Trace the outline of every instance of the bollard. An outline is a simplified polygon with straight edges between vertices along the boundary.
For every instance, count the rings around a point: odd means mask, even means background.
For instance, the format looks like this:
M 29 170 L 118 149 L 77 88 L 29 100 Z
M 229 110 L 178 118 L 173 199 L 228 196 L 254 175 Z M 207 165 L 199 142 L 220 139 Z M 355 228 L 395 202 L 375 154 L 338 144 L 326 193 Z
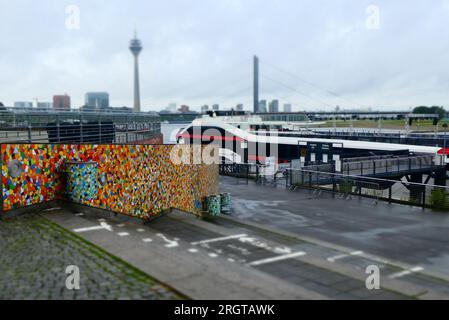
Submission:
M 223 213 L 227 213 L 231 211 L 231 197 L 230 193 L 222 193 L 221 196 L 221 212 Z
M 207 212 L 212 216 L 216 216 L 220 214 L 221 210 L 221 197 L 218 195 L 211 195 L 206 198 L 206 200 Z

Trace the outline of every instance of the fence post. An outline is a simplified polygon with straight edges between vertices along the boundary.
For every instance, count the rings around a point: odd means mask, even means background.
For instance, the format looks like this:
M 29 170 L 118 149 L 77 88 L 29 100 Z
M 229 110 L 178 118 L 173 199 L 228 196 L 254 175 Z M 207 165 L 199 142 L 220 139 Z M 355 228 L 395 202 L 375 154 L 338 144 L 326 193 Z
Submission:
M 333 187 L 332 192 L 333 190 L 332 195 L 333 199 L 335 197 L 336 187 L 335 177 L 335 173 L 332 173 L 332 183 Z
M 426 188 L 425 186 L 421 186 L 423 187 L 422 196 L 422 205 L 423 209 L 425 209 L 426 203 Z
M 31 143 L 32 141 L 32 132 L 31 127 L 32 129 L 31 120 L 31 116 L 32 115 L 28 114 L 28 129 L 27 127 L 28 133 L 28 142 Z
M 129 122 L 129 118 L 127 114 L 126 117 L 126 132 L 125 136 L 126 142 L 124 143 L 128 144 L 129 140 L 128 133 L 129 129 L 128 128 Z
M 390 186 L 389 189 L 389 203 L 391 203 L 392 197 L 392 186 Z
M 57 135 L 57 140 L 59 144 L 61 142 L 60 135 L 60 118 L 59 114 L 56 115 L 56 119 Z
M 83 120 L 82 113 L 79 114 L 80 128 L 80 142 L 82 143 L 84 142 L 84 138 L 83 135 L 84 137 L 83 126 Z

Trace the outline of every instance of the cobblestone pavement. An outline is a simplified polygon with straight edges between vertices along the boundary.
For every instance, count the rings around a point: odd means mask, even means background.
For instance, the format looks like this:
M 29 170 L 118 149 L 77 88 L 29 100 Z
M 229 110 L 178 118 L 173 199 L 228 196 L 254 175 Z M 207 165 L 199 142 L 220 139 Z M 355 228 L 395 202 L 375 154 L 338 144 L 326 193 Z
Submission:
M 94 246 L 88 243 L 37 214 L 19 216 L 8 221 L 0 221 L 0 299 L 180 299 L 185 298 L 143 273 L 122 261 Z M 80 290 L 70 290 L 66 288 L 66 280 L 68 276 L 65 272 L 68 265 L 75 265 L 79 267 L 80 273 Z

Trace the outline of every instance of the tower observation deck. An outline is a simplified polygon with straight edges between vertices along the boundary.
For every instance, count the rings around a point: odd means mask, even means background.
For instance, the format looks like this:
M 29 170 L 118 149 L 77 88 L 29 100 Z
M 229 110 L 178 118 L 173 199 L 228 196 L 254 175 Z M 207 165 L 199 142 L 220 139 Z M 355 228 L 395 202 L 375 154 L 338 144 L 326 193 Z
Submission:
M 141 112 L 140 95 L 139 71 L 139 68 L 138 57 L 143 48 L 141 42 L 137 37 L 137 35 L 135 32 L 134 38 L 130 41 L 130 45 L 129 48 L 134 57 L 134 100 L 133 111 L 136 112 Z

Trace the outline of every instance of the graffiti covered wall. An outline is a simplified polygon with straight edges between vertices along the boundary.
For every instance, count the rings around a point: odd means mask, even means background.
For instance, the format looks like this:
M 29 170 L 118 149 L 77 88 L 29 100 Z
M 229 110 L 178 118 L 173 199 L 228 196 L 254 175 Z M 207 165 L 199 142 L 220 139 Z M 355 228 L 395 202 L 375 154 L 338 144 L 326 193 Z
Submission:
M 96 162 L 98 169 L 97 175 L 102 178 L 102 184 L 98 188 L 97 196 L 89 200 L 82 201 L 83 204 L 105 209 L 143 219 L 147 219 L 167 209 L 174 208 L 189 212 L 198 213 L 201 209 L 201 203 L 206 195 L 218 193 L 218 165 L 192 164 L 174 164 L 170 159 L 170 154 L 174 145 L 79 145 L 39 144 L 1 144 L 2 170 L 3 211 L 63 198 L 66 188 L 66 179 L 67 163 L 75 161 L 84 162 Z M 21 173 L 16 177 L 10 175 L 8 165 L 15 160 L 21 167 Z

